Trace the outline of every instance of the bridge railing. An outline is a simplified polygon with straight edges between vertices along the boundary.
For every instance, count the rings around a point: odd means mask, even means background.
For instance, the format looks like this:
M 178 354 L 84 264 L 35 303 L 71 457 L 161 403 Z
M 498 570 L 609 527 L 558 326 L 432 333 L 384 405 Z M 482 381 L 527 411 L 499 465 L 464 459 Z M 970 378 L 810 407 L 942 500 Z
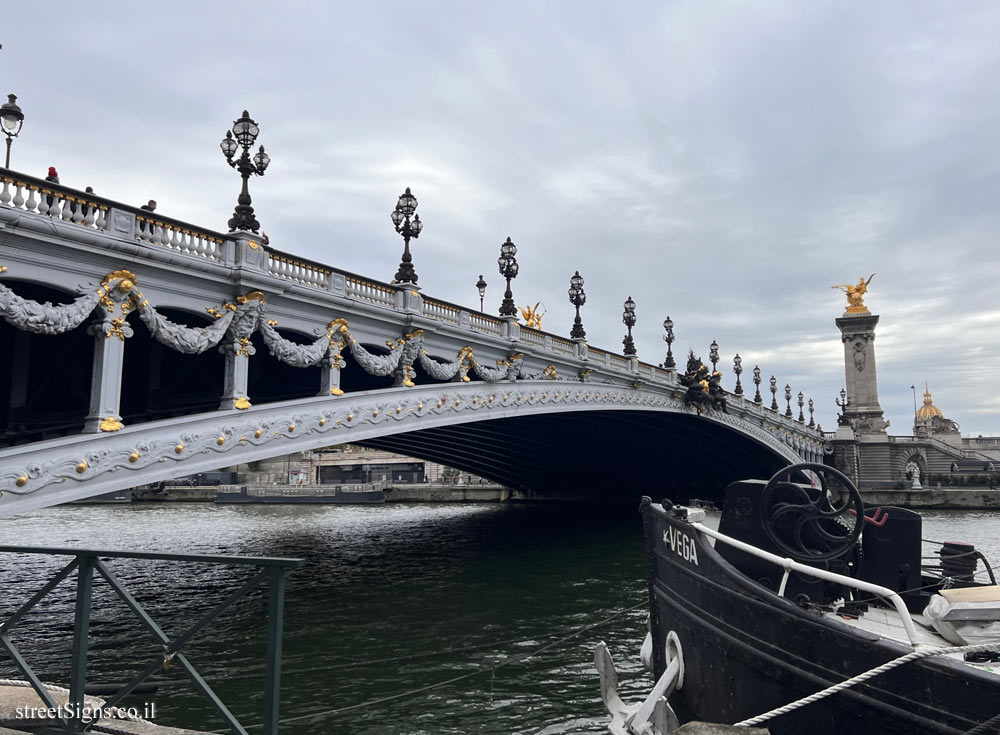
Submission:
M 268 261 L 267 266 L 270 275 L 286 280 L 294 281 L 304 285 L 327 290 L 329 289 L 329 280 L 332 269 L 317 263 L 291 256 L 276 250 L 267 250 Z
M 136 207 L 6 169 L 0 168 L 0 204 L 79 225 L 86 228 L 128 237 L 129 231 L 115 226 L 114 212 L 128 213 L 136 221 L 131 236 L 141 242 L 216 261 L 223 261 L 223 245 L 226 235 Z
M 176 662 L 219 714 L 232 732 L 247 735 L 245 729 L 181 651 L 182 647 L 233 604 L 266 582 L 268 590 L 267 628 L 265 648 L 265 683 L 262 732 L 268 735 L 278 735 L 278 724 L 285 572 L 303 566 L 304 560 L 285 558 L 139 552 L 11 546 L 0 546 L 0 553 L 72 557 L 38 591 L 0 624 L 0 645 L 11 658 L 50 712 L 58 713 L 56 718 L 63 732 L 74 734 L 87 732 L 91 723 L 84 702 L 88 665 L 88 649 L 95 573 L 102 577 L 157 642 L 155 659 L 108 698 L 100 708 L 111 711 L 131 692 L 157 670 Z M 144 560 L 253 567 L 257 570 L 243 584 L 177 636 L 169 637 L 105 563 L 110 559 Z M 68 704 L 60 707 L 9 637 L 12 629 L 56 587 L 75 570 L 77 575 Z
M 145 210 L 6 169 L 0 167 L 0 205 L 66 221 L 119 238 L 130 236 L 143 245 L 171 250 L 228 265 L 234 263 L 234 241 L 244 240 L 246 249 L 261 251 L 260 269 L 267 276 L 380 307 L 389 312 L 396 310 L 434 320 L 456 329 L 470 331 L 510 341 L 512 350 L 523 349 L 536 357 L 556 363 L 569 361 L 576 367 L 604 370 L 619 381 L 625 373 L 638 380 L 667 386 L 676 384 L 677 372 L 611 351 L 589 346 L 574 340 L 522 325 L 517 329 L 510 328 L 511 318 L 501 318 L 428 296 L 413 298 L 401 293 L 400 287 L 304 258 L 266 246 L 246 233 L 221 234 Z M 754 404 L 744 397 L 746 408 L 778 423 L 800 424 L 765 406 Z

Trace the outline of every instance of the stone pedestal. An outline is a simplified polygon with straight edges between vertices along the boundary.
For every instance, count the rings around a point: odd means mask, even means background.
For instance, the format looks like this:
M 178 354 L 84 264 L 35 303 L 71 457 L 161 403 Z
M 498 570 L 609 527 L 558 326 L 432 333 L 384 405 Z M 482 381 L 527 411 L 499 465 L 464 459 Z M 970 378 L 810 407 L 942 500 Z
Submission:
M 398 310 L 406 313 L 423 314 L 423 301 L 419 292 L 420 288 L 414 283 L 399 283 L 394 285 L 396 290 L 394 307 Z
M 835 321 L 842 334 L 845 359 L 845 382 L 849 404 L 844 410 L 844 419 L 856 434 L 885 434 L 888 423 L 883 417 L 883 411 L 879 403 L 874 345 L 875 331 L 879 316 L 868 313 L 846 313 Z

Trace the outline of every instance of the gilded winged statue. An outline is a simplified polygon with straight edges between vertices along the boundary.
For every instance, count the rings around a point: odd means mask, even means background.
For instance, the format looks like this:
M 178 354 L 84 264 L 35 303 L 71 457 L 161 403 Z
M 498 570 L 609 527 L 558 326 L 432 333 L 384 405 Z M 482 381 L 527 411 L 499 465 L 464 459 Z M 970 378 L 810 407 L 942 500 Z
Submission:
M 541 330 L 541 319 L 547 311 L 541 302 L 536 302 L 535 306 L 524 307 L 520 307 L 520 311 L 525 321 L 525 326 L 535 329 Z M 543 310 L 539 311 L 540 307 Z
M 864 303 L 863 298 L 871 281 L 874 277 L 874 272 L 868 279 L 860 278 L 857 284 L 841 284 L 830 287 L 843 290 L 847 297 L 848 303 L 847 312 L 851 313 L 868 312 L 868 310 Z

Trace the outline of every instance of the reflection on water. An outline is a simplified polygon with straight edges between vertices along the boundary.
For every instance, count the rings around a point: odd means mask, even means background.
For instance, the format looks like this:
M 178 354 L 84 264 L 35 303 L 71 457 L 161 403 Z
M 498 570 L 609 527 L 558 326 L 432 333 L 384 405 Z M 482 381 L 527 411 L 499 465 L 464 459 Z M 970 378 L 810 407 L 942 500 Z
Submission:
M 592 644 L 605 639 L 618 660 L 625 700 L 637 700 L 652 684 L 638 663 L 638 646 L 645 633 L 645 578 L 639 517 L 634 508 L 562 506 L 438 505 L 340 506 L 217 506 L 208 504 L 59 507 L 0 522 L 2 544 L 302 557 L 308 564 L 290 576 L 287 593 L 282 718 L 327 711 L 321 719 L 284 725 L 282 733 L 434 733 L 604 733 L 607 723 L 592 662 Z M 243 722 L 259 722 L 263 683 L 264 599 L 259 595 L 236 606 L 186 650 L 195 664 Z M 248 576 L 238 568 L 117 561 L 111 567 L 170 634 L 176 635 Z M 92 631 L 92 681 L 123 682 L 158 655 L 149 635 L 101 582 L 96 584 Z M 46 681 L 67 682 L 74 590 L 72 577 L 56 591 L 48 604 L 17 627 L 14 638 Z M 993 560 L 1000 561 L 1000 516 L 983 512 L 925 512 L 924 539 L 972 541 Z M 134 703 L 155 701 L 161 722 L 185 726 L 220 727 L 207 704 L 182 681 L 184 676 L 174 667 L 155 676 L 166 683 L 157 694 L 138 696 Z M 59 559 L 5 555 L 0 570 L 0 612 L 9 612 L 34 592 L 59 565 Z M 420 688 L 491 667 L 547 644 L 553 645 L 534 657 L 418 694 L 393 698 Z M 575 638 L 562 638 L 637 604 L 637 608 Z M 0 677 L 15 673 L 9 661 L 0 656 Z

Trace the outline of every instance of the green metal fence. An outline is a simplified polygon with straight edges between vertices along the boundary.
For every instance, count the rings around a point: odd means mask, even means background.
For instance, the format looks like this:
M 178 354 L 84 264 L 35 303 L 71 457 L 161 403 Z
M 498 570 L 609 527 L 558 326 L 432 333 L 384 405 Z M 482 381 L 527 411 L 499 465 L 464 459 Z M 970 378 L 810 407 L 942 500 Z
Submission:
M 219 714 L 233 733 L 247 735 L 247 730 L 236 718 L 181 651 L 182 647 L 234 603 L 266 582 L 268 600 L 262 733 L 266 735 L 277 735 L 279 727 L 280 680 L 285 576 L 287 571 L 302 566 L 305 562 L 300 559 L 214 555 L 180 554 L 10 546 L 0 545 L 0 553 L 52 555 L 73 557 L 70 561 L 52 576 L 41 589 L 0 624 L 0 646 L 6 651 L 48 708 L 56 712 L 67 711 L 72 717 L 56 719 L 65 733 L 84 733 L 92 722 L 84 722 L 82 718 L 87 672 L 89 634 L 94 576 L 95 572 L 103 578 L 158 643 L 157 657 L 105 701 L 104 709 L 116 707 L 123 699 L 156 670 L 172 663 L 178 665 Z M 255 570 L 240 588 L 231 593 L 178 636 L 170 638 L 103 562 L 107 559 L 135 559 L 251 567 Z M 72 654 L 68 704 L 60 708 L 11 640 L 10 634 L 15 625 L 50 592 L 76 570 L 77 572 Z

